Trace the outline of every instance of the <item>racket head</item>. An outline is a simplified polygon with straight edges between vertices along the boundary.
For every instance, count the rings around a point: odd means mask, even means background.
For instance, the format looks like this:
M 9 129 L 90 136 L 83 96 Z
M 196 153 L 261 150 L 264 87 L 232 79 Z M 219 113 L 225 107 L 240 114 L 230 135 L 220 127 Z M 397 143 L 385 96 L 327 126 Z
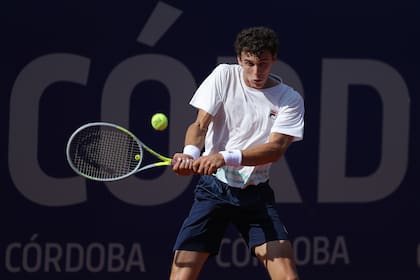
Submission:
M 66 149 L 66 157 L 71 168 L 79 175 L 92 180 L 101 181 L 113 181 L 123 179 L 135 173 L 140 166 L 143 158 L 143 154 L 142 143 L 128 130 L 120 126 L 110 123 L 100 122 L 86 124 L 78 128 L 69 138 Z

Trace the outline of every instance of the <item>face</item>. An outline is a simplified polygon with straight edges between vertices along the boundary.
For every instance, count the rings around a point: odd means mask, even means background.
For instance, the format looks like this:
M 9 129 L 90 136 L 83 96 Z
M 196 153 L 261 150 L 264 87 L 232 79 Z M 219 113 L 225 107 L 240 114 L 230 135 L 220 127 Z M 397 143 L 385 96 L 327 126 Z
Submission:
M 243 70 L 243 75 L 245 84 L 249 87 L 253 88 L 260 89 L 266 88 L 271 86 L 269 76 L 272 65 L 276 62 L 276 57 L 271 54 L 271 52 L 267 51 L 264 52 L 258 57 L 248 52 L 243 51 L 239 57 L 238 55 L 238 63 L 242 66 Z

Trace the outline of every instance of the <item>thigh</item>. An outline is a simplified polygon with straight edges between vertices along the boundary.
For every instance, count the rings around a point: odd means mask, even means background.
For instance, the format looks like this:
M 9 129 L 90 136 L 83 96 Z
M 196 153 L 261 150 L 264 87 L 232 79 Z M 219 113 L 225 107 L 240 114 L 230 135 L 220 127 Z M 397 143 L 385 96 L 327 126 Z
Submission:
M 175 252 L 171 270 L 170 279 L 197 279 L 202 268 L 210 253 L 201 252 L 187 251 L 179 250 Z
M 297 279 L 297 274 L 296 267 L 294 259 L 293 249 L 290 241 L 286 240 L 274 240 L 255 247 L 254 250 L 255 254 L 259 260 L 265 267 L 268 271 L 270 275 L 271 279 Z

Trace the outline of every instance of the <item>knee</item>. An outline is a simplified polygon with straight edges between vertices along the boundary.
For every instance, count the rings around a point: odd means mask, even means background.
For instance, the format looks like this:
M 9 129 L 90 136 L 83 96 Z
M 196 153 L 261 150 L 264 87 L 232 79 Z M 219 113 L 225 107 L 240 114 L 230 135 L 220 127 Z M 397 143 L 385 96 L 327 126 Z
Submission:
M 181 265 L 181 266 L 174 262 L 172 265 L 170 275 L 170 280 L 177 280 L 194 279 L 193 274 L 194 276 L 194 272 L 191 267 L 185 267 Z
M 171 269 L 170 278 L 171 280 L 175 280 L 188 279 L 188 280 L 197 279 L 201 270 L 201 269 L 205 262 L 209 254 L 210 253 L 187 251 L 176 251 L 172 265 Z

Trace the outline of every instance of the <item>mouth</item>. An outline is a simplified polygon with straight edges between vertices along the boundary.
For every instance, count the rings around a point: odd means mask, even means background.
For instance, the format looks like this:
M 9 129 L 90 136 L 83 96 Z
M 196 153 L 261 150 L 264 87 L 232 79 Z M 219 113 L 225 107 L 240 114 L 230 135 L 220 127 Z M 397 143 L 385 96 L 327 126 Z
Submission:
M 253 82 L 254 84 L 259 85 L 263 83 L 265 81 L 262 79 L 254 79 Z

